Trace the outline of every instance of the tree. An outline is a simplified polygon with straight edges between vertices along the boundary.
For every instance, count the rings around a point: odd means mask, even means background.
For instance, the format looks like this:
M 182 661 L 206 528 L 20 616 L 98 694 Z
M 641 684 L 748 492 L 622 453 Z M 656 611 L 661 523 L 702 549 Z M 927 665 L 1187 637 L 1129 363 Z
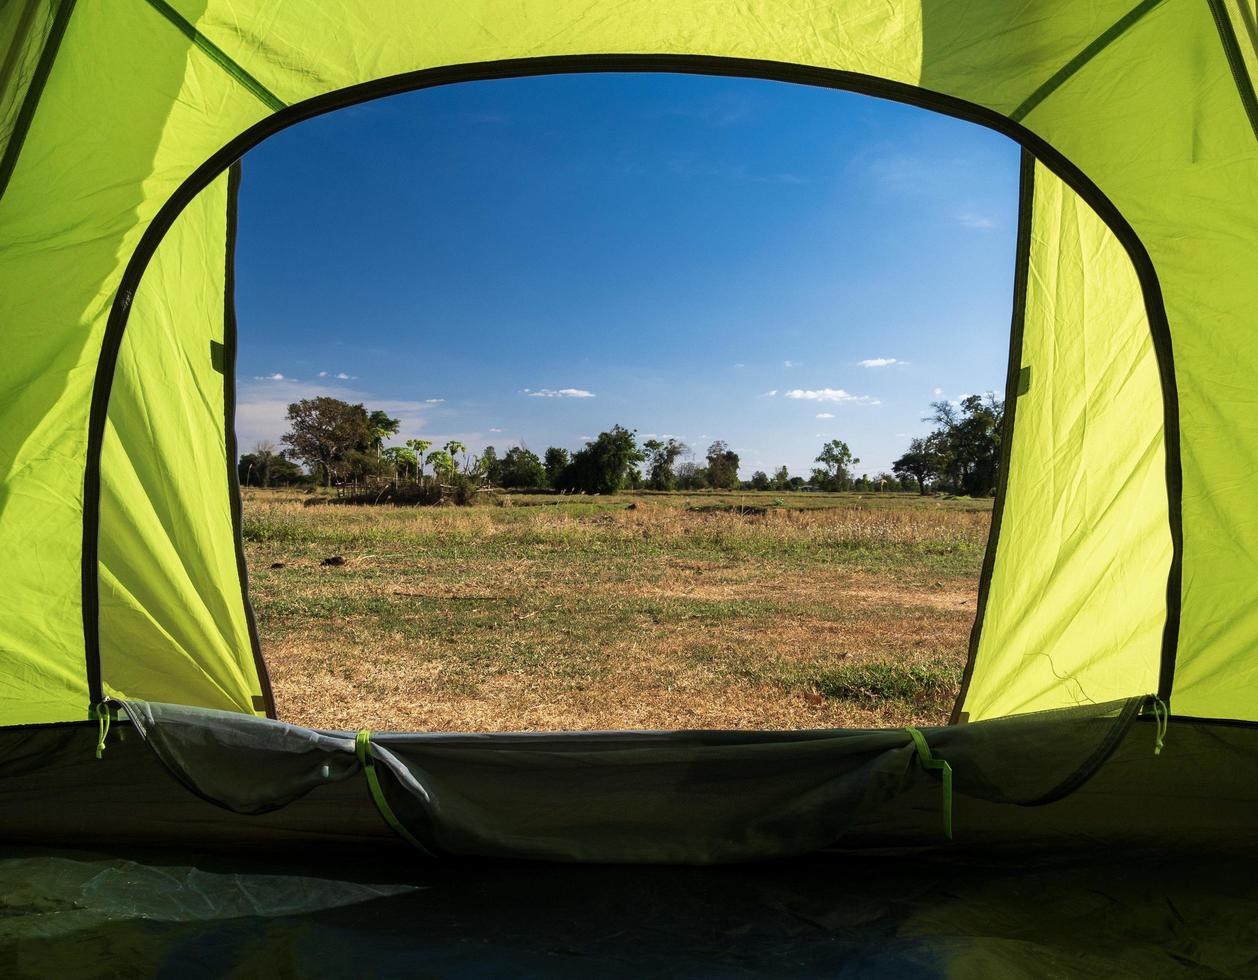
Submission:
M 704 488 L 708 485 L 708 476 L 707 469 L 692 461 L 688 460 L 676 466 L 676 484 L 679 489 L 686 490 L 692 490 Z
M 385 411 L 375 410 L 368 415 L 369 442 L 370 448 L 374 450 L 378 457 L 382 456 L 384 440 L 389 436 L 394 435 L 398 432 L 401 420 L 390 417 Z
M 772 489 L 781 491 L 789 488 L 791 480 L 787 466 L 783 465 L 774 474 L 772 478 Z
M 342 476 L 351 455 L 370 447 L 371 437 L 368 412 L 361 403 L 353 405 L 326 395 L 291 403 L 288 407 L 287 418 L 291 428 L 282 438 L 290 454 L 305 464 L 317 476 L 322 473 L 325 485 L 331 486 L 334 478 Z
M 574 454 L 560 477 L 558 489 L 604 494 L 619 492 L 629 479 L 631 470 L 646 457 L 637 446 L 634 432 L 616 424 L 611 430 L 603 432 L 592 442 Z
M 406 446 L 394 446 L 383 449 L 382 454 L 383 458 L 394 466 L 398 477 L 403 478 L 409 473 L 417 470 L 419 463 L 418 457 L 414 450 Z
M 959 406 L 945 401 L 932 403 L 933 415 L 927 420 L 932 420 L 939 426 L 930 436 L 940 457 L 942 482 L 952 490 L 972 496 L 987 496 L 993 493 L 997 484 L 1002 435 L 1004 406 L 1001 400 L 990 394 L 986 396 L 972 395 L 962 400 Z
M 894 473 L 903 479 L 908 478 L 915 481 L 921 494 L 925 495 L 928 490 L 928 484 L 939 478 L 941 462 L 938 452 L 929 439 L 915 438 L 910 441 L 909 450 L 893 462 L 892 468 Z
M 570 462 L 569 450 L 559 447 L 549 447 L 546 451 L 544 457 L 544 467 L 548 485 L 555 487 L 563 472 Z
M 545 470 L 541 460 L 533 453 L 525 448 L 516 446 L 508 450 L 500 465 L 500 482 L 503 487 L 523 489 L 532 489 L 544 487 L 547 482 Z
M 739 487 L 738 472 L 740 460 L 739 455 L 728 447 L 724 441 L 718 440 L 710 445 L 707 455 L 707 473 L 709 486 L 719 489 L 733 489 Z
M 464 456 L 464 471 L 466 472 L 470 466 L 470 459 L 468 455 L 468 450 L 466 445 L 460 441 L 456 440 L 450 440 L 443 447 L 444 451 L 457 463 L 458 456 L 461 452 Z
M 677 459 L 687 451 L 687 447 L 676 439 L 670 438 L 666 442 L 656 439 L 647 440 L 643 445 L 647 468 L 647 485 L 654 490 L 671 490 L 675 488 L 677 479 L 674 468 Z
M 825 444 L 814 461 L 822 465 L 820 469 L 814 470 L 814 481 L 827 490 L 838 491 L 847 489 L 851 483 L 850 468 L 861 461 L 853 456 L 850 449 L 846 443 L 838 439 L 833 439 Z
M 416 474 L 417 483 L 422 479 L 424 460 L 425 455 L 432 444 L 431 440 L 419 439 L 411 439 L 406 441 L 405 445 L 415 453 L 417 459 Z
M 485 448 L 479 459 L 477 467 L 479 473 L 491 484 L 506 486 L 503 476 L 503 463 L 498 457 L 495 447 L 491 445 Z
M 427 456 L 427 463 L 431 466 L 438 480 L 450 480 L 456 471 L 456 464 L 453 456 L 447 450 L 432 450 Z
M 270 443 L 259 443 L 255 448 L 254 452 L 241 455 L 238 460 L 238 478 L 241 486 L 259 486 L 263 487 L 300 485 L 307 482 L 308 478 L 298 465 L 281 454 L 275 453 Z
M 770 489 L 771 485 L 771 481 L 768 475 L 763 471 L 754 471 L 750 482 L 752 489 L 762 491 Z

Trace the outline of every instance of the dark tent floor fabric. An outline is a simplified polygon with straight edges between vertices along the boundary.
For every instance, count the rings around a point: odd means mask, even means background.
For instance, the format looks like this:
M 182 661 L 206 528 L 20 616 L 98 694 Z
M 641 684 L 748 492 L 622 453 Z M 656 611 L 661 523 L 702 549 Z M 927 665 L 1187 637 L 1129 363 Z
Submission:
M 500 863 L 446 866 L 359 856 L 350 863 L 323 849 L 303 854 L 241 860 L 184 852 L 116 854 L 0 851 L 0 964 L 6 977 L 361 977 L 470 976 L 489 977 L 771 976 L 776 977 L 1233 977 L 1258 975 L 1258 862 L 1217 856 L 1033 863 L 1018 860 L 958 863 L 827 854 L 787 862 L 698 868 Z

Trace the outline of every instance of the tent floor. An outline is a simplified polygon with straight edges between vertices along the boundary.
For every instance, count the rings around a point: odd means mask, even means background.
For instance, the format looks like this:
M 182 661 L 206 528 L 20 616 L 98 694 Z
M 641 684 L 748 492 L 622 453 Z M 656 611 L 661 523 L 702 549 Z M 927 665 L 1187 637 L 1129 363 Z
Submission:
M 670 976 L 1173 977 L 1258 976 L 1258 862 L 1227 857 L 1040 863 L 1006 860 L 974 864 L 828 854 L 772 864 L 696 868 L 497 863 L 443 869 L 377 852 L 347 861 L 324 849 L 245 859 L 172 851 L 99 854 L 74 851 L 9 851 L 0 852 L 0 961 L 7 976 L 369 976 Z

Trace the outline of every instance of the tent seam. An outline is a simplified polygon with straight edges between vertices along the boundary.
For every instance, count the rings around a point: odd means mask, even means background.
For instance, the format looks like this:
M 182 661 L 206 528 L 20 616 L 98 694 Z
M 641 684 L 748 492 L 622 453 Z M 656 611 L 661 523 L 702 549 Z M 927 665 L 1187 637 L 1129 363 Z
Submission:
M 57 10 L 21 106 L 19 110 L 4 154 L 0 161 L 0 200 L 4 197 L 13 174 L 36 110 L 57 55 L 75 5 L 76 0 L 63 0 Z
M 1164 0 L 1143 0 L 1140 3 L 1093 40 L 1043 83 L 1010 114 L 1009 119 L 1019 122 L 1103 51 L 1123 35 L 1149 12 L 1161 4 Z
M 221 69 L 253 95 L 273 112 L 279 112 L 289 106 L 281 100 L 184 18 L 164 0 L 147 0 L 148 4 L 174 26 Z

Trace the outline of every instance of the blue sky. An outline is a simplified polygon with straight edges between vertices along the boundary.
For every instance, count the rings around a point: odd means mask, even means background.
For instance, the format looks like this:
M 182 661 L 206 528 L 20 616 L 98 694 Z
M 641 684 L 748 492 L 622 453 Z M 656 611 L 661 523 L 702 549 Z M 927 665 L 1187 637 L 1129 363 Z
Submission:
M 998 134 L 929 112 L 847 93 L 743 79 L 605 74 L 464 83 L 380 100 L 303 123 L 267 140 L 244 159 L 237 260 L 237 304 L 240 327 L 238 431 L 243 451 L 259 440 L 279 441 L 287 402 L 323 392 L 388 410 L 403 419 L 401 437 L 458 438 L 473 447 L 573 448 L 614 423 L 684 440 L 700 459 L 712 439 L 724 439 L 742 455 L 742 476 L 784 464 L 804 476 L 825 439 L 844 438 L 870 473 L 886 468 L 917 433 L 932 400 L 1001 388 L 1005 371 L 1016 215 L 1017 147 Z

